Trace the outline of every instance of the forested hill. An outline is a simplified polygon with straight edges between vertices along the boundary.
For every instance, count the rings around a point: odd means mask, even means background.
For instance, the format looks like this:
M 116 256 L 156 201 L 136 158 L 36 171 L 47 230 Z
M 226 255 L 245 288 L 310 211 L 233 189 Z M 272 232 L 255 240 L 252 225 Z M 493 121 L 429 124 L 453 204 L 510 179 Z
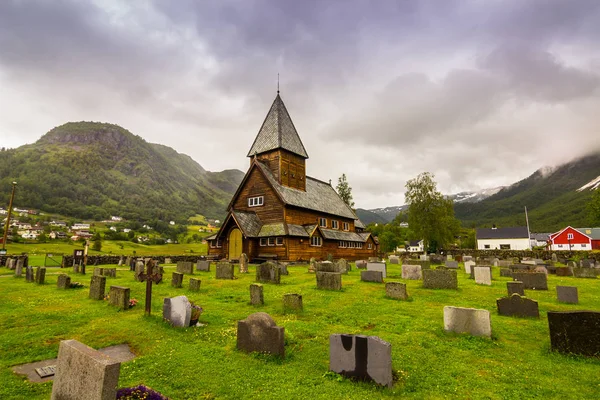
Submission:
M 463 226 L 490 227 L 494 224 L 501 226 L 522 226 L 526 224 L 524 207 L 527 206 L 530 225 L 533 232 L 553 232 L 568 225 L 579 227 L 588 226 L 587 210 L 586 206 L 592 195 L 596 181 L 600 176 L 600 153 L 596 153 L 553 168 L 543 168 L 537 171 L 527 178 L 510 186 L 504 188 L 497 193 L 479 202 L 473 203 L 461 203 L 455 204 L 455 214 L 462 221 Z
M 118 215 L 127 219 L 146 221 L 156 219 L 181 221 L 196 214 L 219 218 L 225 215 L 227 205 L 244 174 L 238 170 L 228 170 L 220 172 L 209 172 L 188 156 L 177 152 L 170 147 L 149 143 L 118 125 L 90 122 L 69 122 L 50 131 L 33 144 L 25 145 L 15 149 L 0 151 L 0 200 L 3 205 L 8 204 L 12 180 L 18 181 L 14 205 L 86 219 L 102 220 L 112 215 Z

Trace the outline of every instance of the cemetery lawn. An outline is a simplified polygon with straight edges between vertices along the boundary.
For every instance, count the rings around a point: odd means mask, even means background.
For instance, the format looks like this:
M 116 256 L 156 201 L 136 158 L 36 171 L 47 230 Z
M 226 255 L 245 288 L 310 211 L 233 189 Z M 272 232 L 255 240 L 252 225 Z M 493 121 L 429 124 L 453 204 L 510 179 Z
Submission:
M 49 268 L 42 286 L 11 276 L 0 276 L 0 398 L 49 399 L 52 383 L 34 384 L 11 372 L 12 366 L 56 357 L 60 340 L 75 339 L 95 349 L 128 342 L 137 359 L 121 365 L 120 388 L 144 384 L 173 399 L 373 399 L 398 398 L 421 399 L 453 398 L 460 399 L 592 399 L 600 397 L 600 360 L 550 352 L 547 316 L 548 310 L 600 310 L 600 280 L 548 276 L 549 291 L 526 291 L 526 295 L 539 302 L 540 320 L 498 316 L 495 300 L 506 295 L 507 278 L 499 277 L 499 268 L 493 268 L 494 279 L 491 287 L 477 285 L 459 269 L 459 291 L 422 289 L 422 281 L 401 281 L 399 265 L 388 265 L 388 281 L 407 282 L 410 301 L 386 299 L 384 284 L 361 282 L 357 269 L 343 276 L 343 291 L 337 292 L 316 290 L 315 274 L 308 274 L 306 266 L 289 266 L 290 276 L 282 276 L 280 285 L 264 283 L 265 306 L 249 305 L 249 285 L 254 282 L 255 268 L 251 265 L 249 274 L 240 275 L 236 269 L 236 281 L 215 280 L 214 263 L 210 272 L 195 272 L 194 277 L 202 279 L 200 293 L 187 290 L 190 275 L 185 275 L 183 289 L 170 288 L 170 276 L 176 267 L 167 265 L 165 281 L 153 289 L 152 316 L 144 317 L 145 283 L 134 282 L 132 271 L 119 269 L 116 278 L 107 278 L 107 292 L 110 285 L 128 286 L 139 304 L 130 310 L 120 311 L 103 301 L 88 300 L 91 266 L 86 276 L 70 273 L 72 280 L 86 284 L 84 289 L 57 290 L 56 285 L 58 268 Z M 395 384 L 393 388 L 381 388 L 369 383 L 351 381 L 328 371 L 329 337 L 332 333 L 375 335 L 391 343 Z M 236 326 L 238 321 L 259 310 L 269 313 L 279 326 L 285 327 L 286 359 L 258 354 L 246 354 L 236 350 Z M 486 309 L 491 312 L 493 337 L 489 339 L 446 333 L 443 329 L 443 309 L 445 305 Z M 205 308 L 200 320 L 204 327 L 176 329 L 162 321 L 162 298 L 183 295 Z M 559 304 L 556 300 L 556 285 L 579 286 L 580 305 Z M 303 296 L 304 312 L 297 314 L 283 314 L 281 298 L 286 293 L 298 293 Z M 6 268 L 0 268 L 0 275 L 10 273 Z
M 104 240 L 102 243 L 102 251 L 93 251 L 91 243 L 89 249 L 89 255 L 113 254 L 126 256 L 135 254 L 139 256 L 166 255 L 203 254 L 207 254 L 207 245 L 201 243 L 181 244 L 147 245 L 136 243 L 129 241 L 120 241 Z M 50 253 L 54 255 L 72 255 L 75 249 L 84 249 L 84 243 L 48 242 L 50 243 L 8 243 L 6 247 L 9 254 L 16 254 L 27 253 L 31 256 L 32 254 L 44 257 L 46 253 Z M 34 265 L 43 265 L 43 261 L 41 264 L 31 264 Z

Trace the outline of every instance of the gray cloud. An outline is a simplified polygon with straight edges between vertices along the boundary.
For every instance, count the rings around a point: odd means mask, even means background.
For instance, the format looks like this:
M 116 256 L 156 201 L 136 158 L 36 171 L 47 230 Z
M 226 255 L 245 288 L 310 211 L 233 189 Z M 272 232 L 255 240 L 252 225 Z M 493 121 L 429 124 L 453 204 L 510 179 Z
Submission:
M 543 165 L 566 161 L 600 146 L 597 139 L 599 97 L 600 33 L 600 3 L 593 0 L 568 1 L 548 0 L 471 2 L 467 1 L 269 1 L 263 0 L 205 2 L 156 0 L 152 2 L 7 0 L 0 3 L 0 81 L 5 95 L 0 97 L 0 134 L 2 142 L 14 146 L 34 141 L 46 131 L 69 120 L 100 120 L 118 123 L 149 141 L 165 144 L 190 155 L 208 169 L 247 168 L 245 155 L 275 94 L 276 74 L 281 72 L 282 94 L 310 156 L 307 172 L 318 178 L 335 182 L 342 172 L 348 175 L 358 207 L 374 207 L 403 203 L 404 183 L 426 169 L 436 174 L 440 189 L 446 192 L 481 188 L 513 183 Z

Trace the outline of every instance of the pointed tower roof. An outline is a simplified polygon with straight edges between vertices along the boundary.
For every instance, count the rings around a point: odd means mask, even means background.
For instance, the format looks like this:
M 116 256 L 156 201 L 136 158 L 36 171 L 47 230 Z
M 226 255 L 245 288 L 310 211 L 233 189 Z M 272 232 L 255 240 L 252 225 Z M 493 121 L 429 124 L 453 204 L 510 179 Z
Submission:
M 279 94 L 278 93 L 257 135 L 247 156 L 250 157 L 254 155 L 281 148 L 291 152 L 304 158 L 308 158 L 307 153 L 297 132 L 286 108 Z

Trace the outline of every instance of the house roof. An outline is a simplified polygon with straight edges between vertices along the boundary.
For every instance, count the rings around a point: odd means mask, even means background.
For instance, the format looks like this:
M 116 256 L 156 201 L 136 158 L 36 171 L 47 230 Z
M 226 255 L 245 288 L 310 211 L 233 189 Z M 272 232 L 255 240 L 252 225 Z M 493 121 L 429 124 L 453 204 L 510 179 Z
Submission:
M 287 150 L 304 158 L 308 158 L 307 153 L 297 132 L 289 114 L 279 94 L 278 93 L 249 151 L 247 156 L 250 157 L 254 155 L 281 148 Z
M 206 240 L 215 240 L 217 237 L 218 233 L 218 232 L 211 235 L 204 238 Z
M 243 232 L 245 236 L 249 237 L 253 237 L 257 236 L 261 229 L 263 224 L 258 217 L 254 212 L 232 211 L 232 215 L 235 220 L 240 228 Z
M 260 229 L 260 230 L 256 236 L 260 237 L 281 236 L 286 235 L 286 224 L 282 222 L 278 223 L 264 224 Z
M 576 230 L 585 235 L 589 237 L 593 240 L 600 240 L 600 228 L 575 228 Z
M 354 224 L 356 228 L 364 229 L 367 227 L 362 223 L 363 222 L 359 220 L 361 219 L 355 219 Z
M 301 225 L 291 224 L 287 224 L 288 231 L 288 235 L 290 236 L 309 237 L 311 235 L 307 232 L 307 228 Z M 315 225 L 313 225 L 311 231 L 313 230 Z
M 508 239 L 523 238 L 528 239 L 529 235 L 527 227 L 509 227 L 505 228 L 478 228 L 476 231 L 476 235 L 477 239 Z
M 358 218 L 350 207 L 346 204 L 329 184 L 307 176 L 306 179 L 306 191 L 304 191 L 282 185 L 277 181 L 268 167 L 260 161 L 256 161 L 256 163 L 267 178 L 274 189 L 286 204 L 355 220 Z
M 413 240 L 409 241 L 409 246 L 414 247 L 418 247 L 419 245 L 422 241 L 423 240 Z
M 364 242 L 367 240 L 355 232 L 351 232 L 335 230 L 331 229 L 320 228 L 321 233 L 325 239 L 339 240 L 348 241 L 360 242 Z
M 530 238 L 535 240 L 538 241 L 545 241 L 549 240 L 551 233 L 531 233 L 530 236 Z

